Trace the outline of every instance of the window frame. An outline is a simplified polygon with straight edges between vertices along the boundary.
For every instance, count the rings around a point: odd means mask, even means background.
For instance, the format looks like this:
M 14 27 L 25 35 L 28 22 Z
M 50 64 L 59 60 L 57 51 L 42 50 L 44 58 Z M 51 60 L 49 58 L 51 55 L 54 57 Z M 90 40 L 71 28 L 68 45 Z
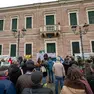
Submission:
M 9 46 L 9 56 L 11 56 L 11 51 L 10 53 L 11 49 L 11 45 L 15 44 L 16 46 L 16 54 L 15 58 L 17 55 L 17 49 L 18 51 L 17 47 L 17 43 L 10 43 Z
M 4 31 L 5 23 L 5 19 L 0 19 L 1 20 L 3 20 L 3 30 L 0 30 L 0 32 L 3 31 Z
M 12 19 L 17 19 L 17 29 L 18 31 L 19 21 L 19 17 L 17 16 L 13 16 L 15 17 L 11 17 L 11 22 L 10 29 L 12 32 Z
M 46 16 L 54 15 L 54 24 L 56 24 L 56 14 L 54 13 L 47 13 L 49 14 L 44 14 L 44 24 L 46 27 Z
M 88 9 L 86 10 L 87 18 L 87 23 L 90 24 L 89 21 L 89 17 L 88 12 L 90 11 L 94 11 L 94 9 Z
M 0 44 L 2 47 L 1 52 L 2 50 L 1 55 L 3 55 L 3 44 Z
M 77 21 L 77 25 L 79 25 L 79 22 L 78 11 L 68 11 L 68 16 L 69 26 L 71 26 L 70 19 L 70 14 L 72 13 L 76 13 Z
M 44 31 L 48 30 L 46 28 L 46 16 L 48 16 L 53 15 L 54 17 L 54 25 L 56 25 L 56 19 L 56 13 L 45 13 L 44 16 L 44 27 L 45 25 L 44 30 Z M 55 27 L 54 29 L 56 30 L 56 26 Z
M 78 54 L 81 54 L 82 53 L 81 48 L 81 44 L 80 40 L 72 40 L 70 41 L 71 47 L 71 55 L 73 55 L 72 43 L 75 42 L 79 42 L 79 47 L 80 53 Z
M 56 49 L 56 57 L 58 55 L 57 50 L 57 42 L 55 41 L 45 41 L 45 45 L 44 43 L 45 47 L 45 53 L 47 53 L 47 43 L 55 43 Z
M 32 15 L 30 16 L 25 16 L 25 28 L 28 29 L 32 29 L 33 27 L 33 16 Z M 30 17 L 32 18 L 32 21 L 31 28 L 26 28 L 26 18 L 27 18 Z
M 94 40 L 90 40 L 90 49 L 91 53 L 94 53 L 92 49 L 92 41 L 94 41 Z
M 32 46 L 32 53 L 31 53 L 33 57 L 33 42 L 27 42 L 25 43 L 24 44 L 24 57 L 26 54 L 26 44 L 31 44 Z

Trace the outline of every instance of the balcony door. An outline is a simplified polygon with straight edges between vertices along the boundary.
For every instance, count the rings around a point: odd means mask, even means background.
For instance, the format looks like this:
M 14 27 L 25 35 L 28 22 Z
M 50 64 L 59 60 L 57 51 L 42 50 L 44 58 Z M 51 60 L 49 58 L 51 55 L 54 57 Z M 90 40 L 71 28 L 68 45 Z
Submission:
M 46 24 L 46 31 L 54 31 L 55 29 L 55 16 L 53 15 L 47 15 L 45 16 Z

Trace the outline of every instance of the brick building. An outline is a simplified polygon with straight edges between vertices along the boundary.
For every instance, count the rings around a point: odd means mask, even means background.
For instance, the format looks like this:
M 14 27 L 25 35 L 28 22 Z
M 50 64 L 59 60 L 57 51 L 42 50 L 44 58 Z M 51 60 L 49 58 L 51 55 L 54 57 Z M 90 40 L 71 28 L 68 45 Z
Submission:
M 43 50 L 47 53 L 56 53 L 56 55 L 60 55 L 60 56 L 64 57 L 69 54 L 72 55 L 76 53 L 81 53 L 81 45 L 79 34 L 77 35 L 74 34 L 71 29 L 71 25 L 77 25 L 77 29 L 79 32 L 79 26 L 83 26 L 85 22 L 89 24 L 89 32 L 88 30 L 87 34 L 83 35 L 83 44 L 84 52 L 87 53 L 93 53 L 94 51 L 94 1 L 92 0 L 60 0 L 58 1 L 50 2 L 33 4 L 17 6 L 12 7 L 0 8 L 0 54 L 3 55 L 17 56 L 18 49 L 19 51 L 19 55 L 23 55 L 21 56 L 32 54 L 33 58 L 36 58 L 36 54 L 40 51 Z M 23 28 L 27 29 L 26 30 L 23 34 Z M 18 46 L 18 41 L 20 38 L 19 44 Z M 19 31 L 19 35 L 17 35 L 18 33 Z M 83 32 L 83 27 L 82 30 Z

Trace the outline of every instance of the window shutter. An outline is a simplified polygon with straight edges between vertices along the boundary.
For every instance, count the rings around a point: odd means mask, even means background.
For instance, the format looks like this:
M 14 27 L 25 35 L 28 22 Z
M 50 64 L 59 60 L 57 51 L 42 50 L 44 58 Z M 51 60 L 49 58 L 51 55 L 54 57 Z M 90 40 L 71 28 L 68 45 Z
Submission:
M 75 55 L 75 53 L 80 53 L 79 42 L 72 42 L 72 47 L 73 55 Z
M 17 18 L 13 19 L 12 20 L 12 31 L 14 31 L 14 33 L 17 29 Z
M 92 43 L 92 52 L 94 52 L 94 41 L 90 42 Z
M 94 11 L 89 11 L 88 14 L 89 20 L 89 24 L 94 24 Z
M 3 24 L 4 20 L 0 20 L 0 31 L 3 31 Z
M 49 15 L 47 16 L 46 17 L 46 25 L 54 25 L 54 15 Z
M 55 43 L 47 43 L 47 53 L 56 53 L 56 50 Z
M 2 45 L 0 45 L 0 56 L 2 53 Z
M 32 44 L 26 44 L 26 55 L 32 55 Z
M 70 13 L 70 25 L 77 25 L 77 18 L 76 13 Z
M 15 57 L 16 55 L 16 44 L 12 44 L 11 46 L 11 50 L 10 55 L 11 57 Z
M 26 28 L 32 28 L 32 17 L 27 17 L 26 20 Z

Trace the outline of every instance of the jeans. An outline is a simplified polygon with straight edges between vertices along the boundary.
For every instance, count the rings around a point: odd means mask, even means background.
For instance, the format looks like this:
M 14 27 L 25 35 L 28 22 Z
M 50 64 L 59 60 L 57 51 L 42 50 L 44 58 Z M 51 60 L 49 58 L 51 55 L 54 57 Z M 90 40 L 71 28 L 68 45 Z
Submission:
M 46 82 L 46 77 L 43 77 L 42 79 L 42 83 L 45 84 Z
M 53 71 L 52 70 L 47 71 L 49 72 L 49 82 L 50 80 L 52 84 L 54 82 L 54 78 Z
M 63 77 L 55 76 L 55 94 L 58 94 L 58 89 L 59 83 L 60 81 L 60 85 L 61 89 L 62 89 L 64 82 L 64 78 Z

